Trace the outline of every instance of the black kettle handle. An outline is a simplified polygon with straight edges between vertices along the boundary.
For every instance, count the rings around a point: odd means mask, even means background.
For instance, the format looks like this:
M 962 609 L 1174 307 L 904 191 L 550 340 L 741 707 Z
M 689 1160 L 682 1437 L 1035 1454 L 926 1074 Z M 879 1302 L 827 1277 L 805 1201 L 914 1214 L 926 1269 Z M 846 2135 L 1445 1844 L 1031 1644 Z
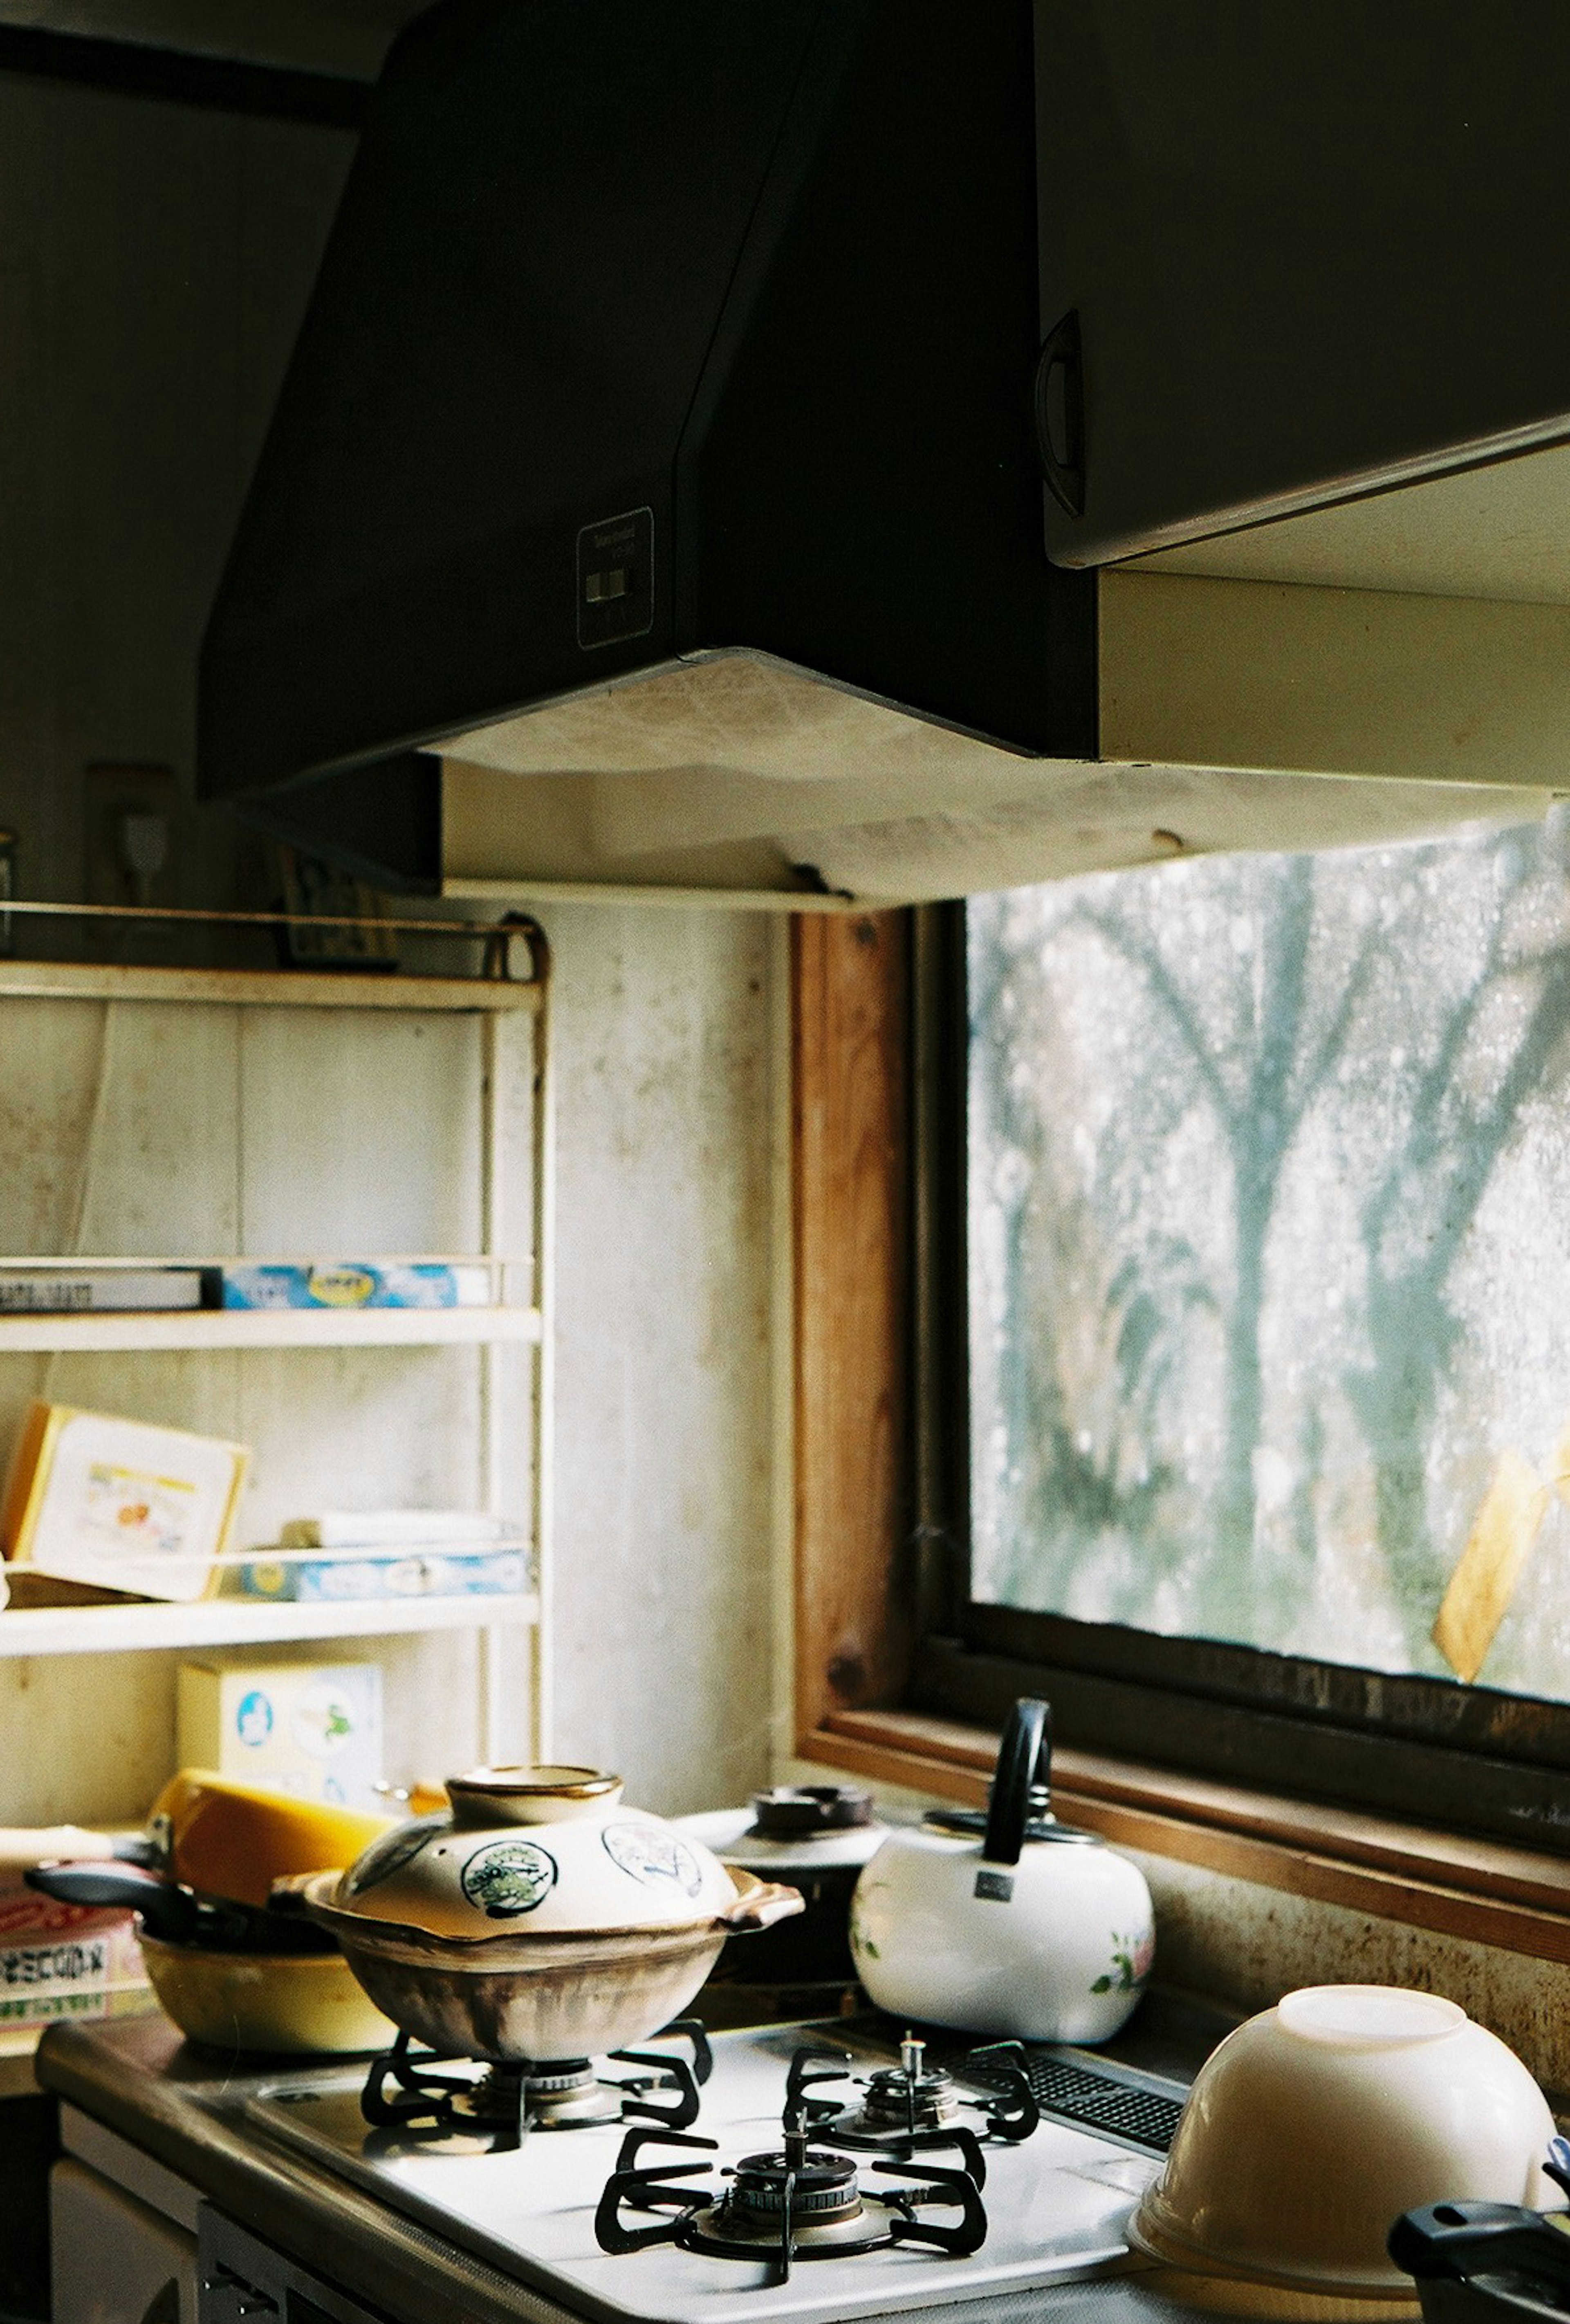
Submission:
M 1051 1738 L 1050 1708 L 1043 1699 L 1027 1698 L 1017 1701 L 1002 1740 L 990 1794 L 983 1854 L 986 1861 L 998 1864 L 1017 1864 L 1023 1847 L 1033 1787 L 1046 1788 L 1049 1782 Z

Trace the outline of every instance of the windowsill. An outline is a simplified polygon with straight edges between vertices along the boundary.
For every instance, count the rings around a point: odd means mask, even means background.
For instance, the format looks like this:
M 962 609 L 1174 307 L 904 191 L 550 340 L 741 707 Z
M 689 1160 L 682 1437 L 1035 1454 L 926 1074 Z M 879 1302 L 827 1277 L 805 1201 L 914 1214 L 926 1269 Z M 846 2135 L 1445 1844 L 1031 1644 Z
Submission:
M 1054 1756 L 1053 1807 L 1062 1817 L 1123 1846 L 1186 1862 L 1266 1887 L 1532 1957 L 1570 1964 L 1570 1859 L 1263 1793 L 1062 1748 Z M 997 1736 L 947 1720 L 893 1711 L 831 1711 L 797 1742 L 800 1757 L 968 1804 L 982 1804 L 997 1747 Z

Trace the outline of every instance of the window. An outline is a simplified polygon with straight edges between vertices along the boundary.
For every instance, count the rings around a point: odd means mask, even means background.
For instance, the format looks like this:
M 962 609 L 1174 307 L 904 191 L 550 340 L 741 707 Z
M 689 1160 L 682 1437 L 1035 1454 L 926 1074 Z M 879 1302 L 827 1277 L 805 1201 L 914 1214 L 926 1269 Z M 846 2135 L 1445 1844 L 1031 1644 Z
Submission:
M 1528 828 L 1417 848 L 1198 861 L 981 899 L 967 909 L 969 1351 L 973 1590 L 978 1600 L 1177 1636 L 1196 1635 L 1384 1672 L 1477 1678 L 1512 1692 L 1570 1700 L 1570 884 L 1553 835 Z
M 967 995 L 964 1017 L 928 1005 L 922 1086 L 931 1086 L 928 1210 L 949 1236 L 927 1269 L 928 1320 L 944 1317 L 947 1368 L 928 1394 L 925 1535 L 950 1544 L 949 1570 L 912 1658 L 909 1701 L 989 1719 L 1028 1678 L 1053 1693 L 1067 1733 L 1091 1748 L 1549 1845 L 1561 1837 L 1570 1739 L 1570 895 L 1561 829 L 1549 825 L 1393 849 L 1198 860 L 974 899 L 940 929 L 930 992 Z

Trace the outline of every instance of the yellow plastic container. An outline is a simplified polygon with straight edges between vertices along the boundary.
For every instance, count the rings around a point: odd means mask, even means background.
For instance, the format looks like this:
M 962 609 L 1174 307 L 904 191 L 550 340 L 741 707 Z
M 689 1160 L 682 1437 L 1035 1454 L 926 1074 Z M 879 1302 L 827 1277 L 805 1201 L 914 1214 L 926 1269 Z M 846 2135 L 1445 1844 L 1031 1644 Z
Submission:
M 206 1895 L 265 1906 L 274 1881 L 294 1875 L 345 1868 L 402 1819 L 306 1801 L 199 1768 L 187 1768 L 170 1780 L 155 1803 L 147 1827 L 158 1850 L 159 1868 Z

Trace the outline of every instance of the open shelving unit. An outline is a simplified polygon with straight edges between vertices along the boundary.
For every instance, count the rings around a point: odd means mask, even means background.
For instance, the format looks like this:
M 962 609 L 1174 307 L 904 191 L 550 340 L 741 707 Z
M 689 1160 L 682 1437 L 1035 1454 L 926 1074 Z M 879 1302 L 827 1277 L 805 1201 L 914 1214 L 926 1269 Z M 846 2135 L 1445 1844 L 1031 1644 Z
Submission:
M 255 1418 L 281 1473 L 298 1434 L 312 1489 L 294 1508 L 374 1505 L 420 1498 L 409 1487 L 416 1474 L 436 1479 L 432 1499 L 505 1518 L 522 1538 L 533 1586 L 514 1595 L 435 1593 L 305 1600 L 215 1595 L 190 1603 L 14 1605 L 0 1610 L 0 1686 L 28 1685 L 28 1663 L 56 1671 L 89 1765 L 96 1672 L 122 1692 L 134 1685 L 124 1657 L 303 1642 L 387 1639 L 405 1731 L 469 1724 L 475 1757 L 549 1756 L 551 1141 L 544 947 L 531 948 L 530 980 L 501 973 L 521 959 L 511 939 L 485 949 L 490 973 L 473 977 L 0 961 L 0 1027 L 17 1003 L 16 1055 L 42 1041 L 61 1062 L 40 1081 L 29 1126 L 61 1107 L 55 1180 L 80 1167 L 80 1185 L 52 1234 L 27 1225 L 23 1253 L 0 1269 L 317 1262 L 396 1258 L 487 1265 L 491 1304 L 480 1306 L 0 1313 L 0 1373 L 11 1410 L 31 1393 L 210 1428 L 224 1418 L 223 1395 Z M 235 1222 L 215 1251 L 186 1195 L 229 1167 L 224 1137 L 232 1137 Z M 0 2097 L 28 2088 L 39 2027 L 0 2025 Z M 366 1188 L 366 1216 L 413 1218 L 418 1249 L 351 1230 Z M 344 1494 L 335 1501 L 331 1450 L 343 1399 Z M 460 1152 L 473 1173 L 457 1199 L 441 1174 Z M 397 1458 L 423 1430 L 441 1449 L 426 1461 Z M 267 1558 L 254 1533 L 230 1545 L 232 1556 Z M 409 1199 L 380 1202 L 381 1181 L 408 1179 Z M 161 1213 L 188 1231 L 154 1242 Z M 283 1240 L 298 1207 L 305 1249 Z M 63 1123 L 65 1089 L 78 1125 L 73 1142 Z M 89 1796 L 69 1816 L 101 1823 Z M 466 1017 L 472 1029 L 441 1031 L 435 1020 Z M 448 1231 L 419 1236 L 419 1222 L 446 1220 Z M 149 1761 L 148 1798 L 166 1775 Z
M 501 1486 L 497 1352 L 511 1347 L 531 1350 L 530 1543 L 541 1586 L 524 1596 L 396 1597 L 300 1604 L 212 1598 L 191 1604 L 8 1608 L 0 1612 L 0 1664 L 26 1657 L 472 1629 L 486 1637 L 485 1663 L 505 1631 L 539 1628 L 545 1593 L 544 1556 L 550 1493 L 548 1413 L 550 1363 L 545 1310 L 551 1203 L 543 952 L 532 952 L 527 982 L 503 973 L 465 977 L 0 960 L 0 1023 L 8 1000 L 99 1005 L 106 1028 L 98 1065 L 102 1083 L 111 1017 L 119 1004 L 369 1014 L 466 1015 L 479 1020 L 477 1248 L 458 1254 L 458 1263 L 488 1266 L 494 1304 L 473 1307 L 345 1307 L 0 1314 L 0 1356 L 110 1354 L 145 1357 L 217 1351 L 473 1348 L 481 1357 L 478 1505 L 496 1514 Z M 519 1271 L 497 1243 L 506 1167 L 504 1068 L 498 1027 L 509 1018 L 531 1026 L 531 1299 L 518 1304 L 504 1296 Z M 0 1269 L 221 1265 L 213 1255 L 34 1251 L 0 1259 Z M 537 1647 L 531 1670 L 532 1747 L 542 1757 L 548 1712 L 545 1658 Z M 480 1750 L 493 1757 L 498 1743 L 495 1685 L 485 1679 Z M 494 954 L 504 969 L 515 954 L 511 943 Z M 377 1255 L 359 1251 L 310 1254 L 316 1259 Z M 447 1260 L 451 1253 L 398 1254 Z

